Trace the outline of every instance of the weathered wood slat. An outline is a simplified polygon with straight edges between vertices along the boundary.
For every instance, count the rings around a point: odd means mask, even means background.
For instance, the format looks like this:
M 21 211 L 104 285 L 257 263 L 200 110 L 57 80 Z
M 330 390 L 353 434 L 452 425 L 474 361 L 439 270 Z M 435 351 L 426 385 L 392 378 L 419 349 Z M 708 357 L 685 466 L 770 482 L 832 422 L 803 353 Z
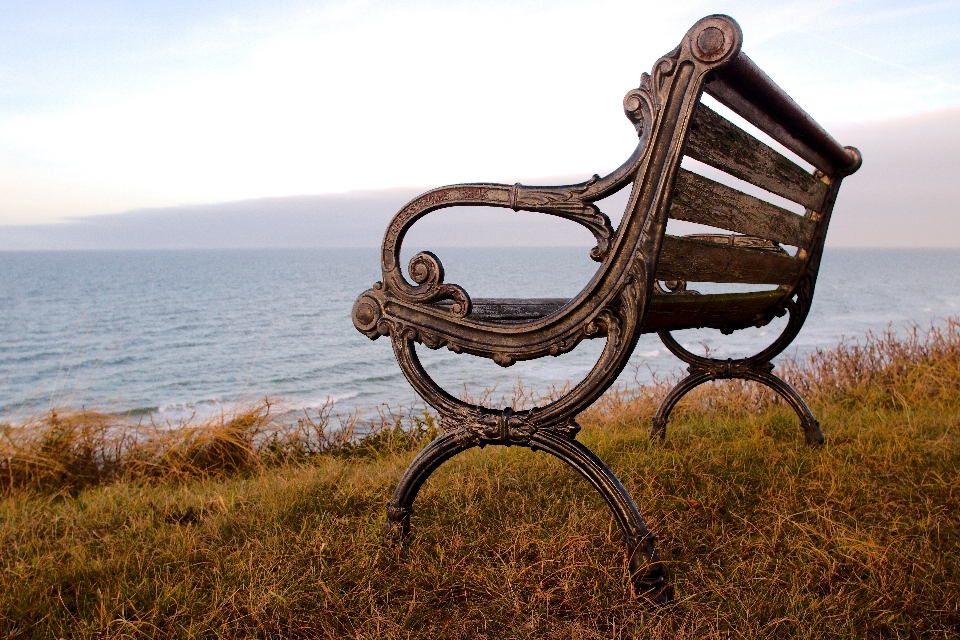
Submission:
M 794 284 L 805 261 L 774 251 L 726 245 L 710 241 L 664 235 L 656 276 L 658 280 L 684 280 L 690 282 L 742 283 L 765 284 Z
M 686 154 L 695 159 L 715 167 L 736 177 L 818 212 L 822 209 L 828 188 L 826 184 L 765 144 L 731 123 L 704 105 L 699 103 L 690 131 Z
M 772 312 L 784 297 L 784 292 L 779 290 L 759 292 L 698 295 L 655 295 L 650 299 L 648 311 L 644 321 L 642 331 L 648 333 L 664 330 L 675 330 L 706 327 L 713 328 L 726 328 L 732 325 L 754 324 L 756 320 Z
M 471 309 L 470 318 L 477 319 L 499 321 L 520 321 L 540 318 L 552 314 L 568 302 L 567 298 L 543 298 L 523 299 L 493 298 L 483 299 L 471 299 Z M 442 301 L 434 305 L 447 310 L 452 305 L 452 301 Z
M 807 248 L 813 236 L 816 224 L 812 219 L 804 217 L 681 168 L 678 178 L 676 192 L 671 206 L 670 218 L 707 225 L 771 240 L 793 246 Z
M 655 295 L 650 299 L 649 308 L 643 326 L 644 333 L 702 327 L 723 328 L 735 324 L 751 323 L 772 310 L 782 299 L 785 292 L 778 290 L 760 292 L 696 295 Z M 470 318 L 502 322 L 514 322 L 542 318 L 555 312 L 569 301 L 568 299 L 474 299 Z M 451 303 L 442 301 L 435 306 L 446 309 Z
M 471 301 L 471 317 L 494 320 L 523 320 L 544 317 L 553 313 L 569 301 L 563 298 L 515 299 L 489 298 L 491 299 L 475 299 Z

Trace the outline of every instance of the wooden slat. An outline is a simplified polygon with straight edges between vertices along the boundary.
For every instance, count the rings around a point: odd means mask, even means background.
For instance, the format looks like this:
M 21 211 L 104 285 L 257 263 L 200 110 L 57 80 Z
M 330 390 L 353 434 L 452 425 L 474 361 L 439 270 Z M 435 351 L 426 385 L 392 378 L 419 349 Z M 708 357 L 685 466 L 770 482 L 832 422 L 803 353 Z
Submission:
M 471 309 L 470 318 L 497 321 L 520 321 L 540 318 L 552 314 L 568 302 L 568 299 L 562 298 L 509 299 L 499 298 L 481 299 L 471 299 Z M 449 301 L 442 301 L 435 304 L 439 308 L 448 309 L 453 303 Z
M 648 333 L 663 330 L 677 330 L 702 327 L 723 328 L 739 323 L 751 323 L 758 317 L 770 312 L 782 298 L 785 292 L 778 290 L 760 292 L 696 295 L 655 295 L 651 298 L 642 331 Z M 542 318 L 555 312 L 567 303 L 569 299 L 473 299 L 471 318 L 504 322 L 514 322 Z M 451 303 L 444 301 L 435 305 L 447 309 Z
M 471 317 L 494 320 L 524 320 L 544 317 L 553 313 L 567 303 L 568 299 L 561 298 L 557 299 L 508 299 L 494 298 L 492 299 L 475 299 L 471 301 Z
M 760 317 L 771 312 L 782 299 L 785 293 L 779 290 L 759 292 L 695 295 L 654 295 L 650 301 L 648 311 L 644 319 L 642 331 L 648 333 L 664 330 L 677 330 L 693 328 L 726 328 L 739 324 L 752 324 Z
M 690 132 L 686 153 L 690 157 L 715 167 L 734 176 L 815 211 L 821 211 L 828 188 L 826 184 L 771 148 L 731 123 L 704 105 L 699 103 Z
M 690 282 L 742 283 L 765 284 L 793 284 L 805 262 L 780 252 L 719 244 L 715 242 L 665 235 L 661 252 L 656 276 L 658 280 L 684 280 Z
M 804 217 L 681 168 L 677 181 L 676 194 L 673 199 L 670 212 L 671 218 L 707 225 L 779 242 L 796 247 L 807 248 L 817 225 L 812 219 Z

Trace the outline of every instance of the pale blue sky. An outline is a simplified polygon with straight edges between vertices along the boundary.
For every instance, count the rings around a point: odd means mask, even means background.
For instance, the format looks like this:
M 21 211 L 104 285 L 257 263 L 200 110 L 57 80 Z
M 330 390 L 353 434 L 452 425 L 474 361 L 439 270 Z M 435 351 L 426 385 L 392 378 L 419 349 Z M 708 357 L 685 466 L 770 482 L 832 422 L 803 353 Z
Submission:
M 635 144 L 619 101 L 659 56 L 671 49 L 695 20 L 709 13 L 728 13 L 739 21 L 745 34 L 744 50 L 819 121 L 839 127 L 960 107 L 960 2 L 617 2 L 303 2 L 274 0 L 270 2 L 0 2 L 0 224 L 27 224 L 138 208 L 477 180 L 515 180 L 534 176 L 600 172 L 618 164 Z

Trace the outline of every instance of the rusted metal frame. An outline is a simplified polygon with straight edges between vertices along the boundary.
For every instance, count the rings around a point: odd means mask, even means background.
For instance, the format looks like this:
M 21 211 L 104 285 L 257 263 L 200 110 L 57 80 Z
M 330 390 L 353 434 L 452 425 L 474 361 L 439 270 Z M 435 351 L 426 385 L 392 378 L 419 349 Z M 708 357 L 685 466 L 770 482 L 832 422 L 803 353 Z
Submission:
M 623 283 L 622 270 L 630 265 L 622 247 L 617 260 L 608 253 L 604 265 L 578 300 L 572 302 L 573 310 L 549 320 L 540 319 L 508 326 L 467 316 L 472 304 L 466 292 L 457 285 L 443 284 L 443 268 L 436 256 L 428 252 L 419 253 L 411 260 L 410 271 L 416 285 L 407 284 L 395 263 L 405 231 L 423 215 L 440 208 L 462 204 L 489 204 L 497 199 L 514 202 L 515 188 L 502 185 L 469 185 L 435 190 L 413 200 L 394 218 L 387 233 L 383 254 L 384 280 L 362 295 L 353 308 L 356 327 L 371 338 L 389 334 L 391 325 L 417 326 L 420 341 L 433 348 L 446 345 L 451 350 L 489 357 L 506 367 L 516 361 L 569 351 L 582 339 L 601 336 L 599 327 L 593 322 L 599 308 L 615 298 Z M 646 155 L 639 147 L 630 160 L 610 178 L 583 184 L 596 191 L 591 197 L 604 198 L 608 188 L 619 187 L 624 178 L 629 179 L 638 161 L 646 165 Z M 471 200 L 463 199 L 464 189 L 479 189 Z M 451 300 L 449 305 L 423 304 Z
M 389 539 L 398 540 L 408 535 L 415 497 L 425 480 L 447 460 L 467 449 L 489 445 L 524 446 L 549 453 L 562 460 L 583 476 L 604 498 L 621 527 L 633 587 L 637 595 L 656 604 L 671 600 L 672 591 L 654 545 L 655 537 L 648 529 L 630 495 L 613 473 L 596 455 L 574 438 L 580 428 L 571 415 L 563 425 L 544 424 L 539 419 L 542 409 L 515 411 L 511 408 L 495 410 L 469 405 L 453 397 L 433 381 L 423 368 L 416 354 L 416 344 L 409 335 L 393 334 L 392 339 L 395 354 L 403 372 L 419 394 L 439 412 L 445 432 L 429 444 L 407 468 L 387 506 L 387 519 L 383 530 Z M 621 351 L 608 345 L 604 353 Z
M 409 535 L 410 519 L 414 512 L 413 505 L 420 488 L 429 476 L 447 460 L 466 450 L 491 444 L 527 446 L 534 451 L 544 451 L 565 462 L 588 481 L 603 497 L 621 528 L 633 589 L 638 596 L 658 604 L 668 602 L 673 594 L 655 546 L 655 536 L 650 532 L 631 497 L 612 471 L 592 452 L 580 442 L 544 430 L 521 443 L 506 443 L 462 438 L 460 432 L 451 432 L 440 435 L 423 449 L 408 467 L 399 482 L 387 507 L 387 518 L 384 525 L 384 534 L 390 540 L 401 542 Z
M 441 199 L 419 197 L 401 210 L 391 223 L 383 243 L 384 280 L 358 299 L 353 317 L 358 328 L 371 338 L 390 333 L 392 325 L 416 328 L 418 339 L 430 348 L 444 347 L 489 358 L 505 366 L 519 360 L 564 353 L 586 338 L 603 336 L 604 323 L 597 321 L 603 309 L 614 304 L 632 278 L 632 265 L 641 259 L 649 268 L 655 263 L 665 225 L 667 204 L 675 182 L 683 140 L 708 66 L 699 62 L 686 50 L 679 48 L 655 64 L 653 77 L 646 76 L 643 87 L 627 94 L 625 107 L 647 141 L 639 167 L 624 169 L 616 179 L 596 181 L 585 197 L 602 197 L 624 176 L 635 175 L 635 188 L 624 220 L 611 243 L 611 249 L 591 283 L 563 309 L 547 318 L 511 323 L 486 322 L 467 316 L 470 298 L 458 287 L 441 283 L 442 267 L 432 254 L 418 254 L 411 262 L 416 287 L 404 280 L 395 261 L 405 230 L 427 212 L 452 204 L 483 202 L 481 193 L 466 194 L 462 185 Z M 451 314 L 427 303 L 445 298 L 452 298 Z M 511 197 L 501 188 L 495 201 L 505 202 Z M 494 192 L 502 186 L 488 185 Z M 652 283 L 641 283 L 642 290 Z
M 604 178 L 594 175 L 590 180 L 573 185 L 557 186 L 528 186 L 520 184 L 472 183 L 441 187 L 419 195 L 404 206 L 392 219 L 385 233 L 381 254 L 384 282 L 392 293 L 411 302 L 426 302 L 456 298 L 437 288 L 443 280 L 442 268 L 436 268 L 427 262 L 415 272 L 411 269 L 414 284 L 407 282 L 402 273 L 399 262 L 400 250 L 407 231 L 420 219 L 430 213 L 445 208 L 460 206 L 486 206 L 545 213 L 568 219 L 587 227 L 594 235 L 598 243 L 590 255 L 600 261 L 607 255 L 611 238 L 614 232 L 609 220 L 593 203 L 615 193 L 630 183 L 646 158 L 650 131 L 644 128 L 633 154 L 620 167 Z M 463 317 L 467 313 L 456 312 Z
M 678 95 L 664 101 L 663 114 L 672 115 L 671 120 L 655 129 L 655 135 L 667 133 L 673 138 L 670 144 L 653 145 L 653 161 L 647 163 L 648 172 L 656 170 L 656 176 L 643 176 L 644 189 L 634 189 L 632 209 L 656 212 L 643 217 L 640 224 L 625 224 L 618 232 L 611 259 L 624 261 L 631 271 L 621 275 L 612 292 L 617 296 L 612 300 L 594 300 L 596 308 L 577 325 L 570 344 L 557 344 L 555 335 L 546 334 L 552 343 L 532 343 L 526 333 L 535 323 L 520 323 L 510 326 L 476 327 L 476 321 L 440 316 L 440 311 L 420 305 L 415 309 L 389 296 L 383 300 L 383 316 L 357 325 L 362 330 L 369 330 L 375 319 L 377 334 L 409 333 L 413 338 L 435 349 L 445 345 L 454 349 L 486 355 L 491 353 L 499 364 L 508 364 L 519 358 L 517 352 L 504 354 L 487 347 L 480 341 L 490 334 L 500 342 L 494 348 L 504 349 L 503 343 L 512 337 L 519 347 L 536 356 L 559 353 L 569 349 L 582 338 L 603 335 L 615 346 L 615 357 L 605 356 L 590 376 L 560 400 L 540 410 L 538 415 L 541 422 L 563 422 L 584 409 L 610 386 L 625 364 L 639 334 L 638 321 L 642 316 L 652 283 L 648 268 L 654 260 L 656 242 L 662 237 L 666 219 L 666 197 L 672 188 L 679 160 L 682 136 L 681 115 L 689 117 L 698 96 L 686 86 L 681 89 L 668 85 L 666 91 Z M 693 63 L 677 64 L 671 59 L 669 70 L 683 76 L 686 84 L 693 82 Z M 444 322 L 453 327 L 438 339 L 432 331 Z M 569 322 L 571 304 L 555 322 Z M 612 329 L 624 336 L 613 340 Z M 469 344 L 475 335 L 480 345 Z M 409 309 L 413 312 L 407 318 L 404 314 Z M 451 345 L 448 341 L 451 337 L 457 341 Z
M 688 375 L 675 386 L 661 403 L 652 421 L 651 436 L 664 438 L 669 417 L 676 403 L 691 390 L 708 381 L 737 378 L 761 383 L 771 388 L 784 398 L 797 414 L 808 444 L 819 445 L 825 441 L 818 422 L 800 395 L 787 383 L 772 373 L 773 364 L 755 357 L 735 360 L 731 359 L 725 360 L 702 358 L 695 356 L 681 346 L 667 330 L 658 334 L 666 347 L 676 356 L 689 363 Z
M 689 171 L 681 169 L 670 211 L 670 218 L 707 225 L 736 232 L 768 239 L 799 248 L 809 249 L 816 225 L 813 220 L 764 201 Z
M 717 69 L 705 85 L 704 91 L 766 133 L 818 169 L 831 176 L 853 173 L 860 162 L 831 136 L 742 51 L 723 67 Z
M 429 211 L 463 201 L 463 186 L 439 199 L 416 199 L 395 217 L 385 237 L 383 253 L 384 281 L 360 296 L 354 307 L 354 325 L 371 338 L 389 334 L 402 372 L 422 397 L 438 411 L 446 433 L 412 464 L 387 512 L 391 530 L 407 528 L 416 490 L 436 467 L 467 445 L 496 444 L 536 446 L 559 456 L 588 478 L 604 496 L 622 524 L 636 590 L 657 602 L 670 598 L 651 538 L 631 500 L 608 468 L 574 439 L 579 427 L 574 419 L 613 383 L 626 364 L 636 344 L 653 287 L 654 274 L 688 125 L 700 96 L 703 78 L 712 64 L 718 64 L 738 52 L 742 38 L 738 26 L 730 18 L 711 16 L 692 27 L 682 45 L 656 63 L 652 77 L 644 75 L 640 88 L 625 97 L 625 110 L 646 142 L 640 164 L 622 173 L 636 181 L 624 221 L 613 238 L 598 274 L 580 296 L 547 319 L 505 324 L 479 322 L 467 317 L 471 302 L 462 289 L 442 284 L 442 266 L 433 254 L 418 254 L 410 266 L 415 286 L 404 281 L 396 260 L 403 235 L 412 223 Z M 585 379 L 557 401 L 528 411 L 499 410 L 469 406 L 451 396 L 430 379 L 415 356 L 415 343 L 476 353 L 506 365 L 517 359 L 567 351 L 581 338 L 603 335 L 607 341 L 600 359 Z M 470 203 L 480 203 L 491 194 L 480 191 L 468 193 Z M 450 314 L 428 303 L 450 298 Z M 521 189 L 515 188 L 511 206 L 522 205 Z M 505 197 L 498 185 L 489 185 L 499 203 Z M 582 202 L 589 197 L 589 185 L 579 196 Z M 607 189 L 605 185 L 594 194 L 601 198 Z M 703 34 L 721 34 L 721 38 L 704 38 Z

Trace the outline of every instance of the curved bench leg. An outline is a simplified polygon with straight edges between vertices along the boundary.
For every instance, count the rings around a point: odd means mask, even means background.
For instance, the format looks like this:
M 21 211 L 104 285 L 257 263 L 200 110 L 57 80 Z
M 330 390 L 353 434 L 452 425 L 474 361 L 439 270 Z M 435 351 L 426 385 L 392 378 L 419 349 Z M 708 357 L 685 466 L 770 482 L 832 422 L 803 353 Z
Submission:
M 612 511 L 622 530 L 633 588 L 637 596 L 655 604 L 664 604 L 672 601 L 673 589 L 666 580 L 665 572 L 654 545 L 655 537 L 648 529 L 630 495 L 612 472 L 597 456 L 581 443 L 567 436 L 544 429 L 537 432 L 526 445 L 533 450 L 542 450 L 562 460 L 586 478 L 601 495 Z M 481 444 L 499 444 L 477 442 L 464 429 L 442 434 L 423 449 L 405 471 L 387 507 L 387 517 L 384 527 L 384 534 L 387 541 L 400 542 L 409 534 L 410 520 L 418 491 L 429 476 L 447 460 L 461 452 Z
M 819 423 L 803 399 L 795 389 L 779 377 L 768 371 L 748 371 L 742 377 L 764 384 L 778 393 L 793 409 L 798 416 L 805 435 L 806 443 L 813 445 L 820 445 L 824 443 L 824 438 Z
M 654 604 L 664 604 L 672 601 L 673 589 L 666 579 L 666 574 L 654 545 L 655 537 L 648 529 L 631 497 L 616 476 L 592 451 L 576 440 L 545 430 L 536 433 L 529 444 L 533 450 L 542 450 L 562 460 L 583 476 L 601 495 L 612 511 L 622 530 L 633 588 L 637 596 Z
M 428 444 L 409 465 L 401 478 L 387 507 L 387 517 L 384 527 L 384 538 L 393 541 L 402 541 L 409 532 L 409 521 L 413 511 L 413 503 L 422 485 L 432 473 L 448 459 L 476 445 L 476 443 L 460 437 L 460 432 L 454 431 L 440 435 Z
M 824 438 L 818 421 L 797 391 L 783 380 L 764 368 L 752 368 L 741 367 L 737 372 L 732 372 L 708 370 L 691 367 L 691 373 L 673 388 L 661 403 L 652 421 L 651 437 L 665 438 L 667 423 L 671 412 L 679 400 L 690 391 L 701 384 L 710 380 L 738 378 L 757 382 L 767 386 L 779 394 L 793 409 L 798 416 L 808 444 L 815 445 L 823 444 Z M 720 366 L 729 364 L 722 361 L 716 361 Z
M 670 414 L 677 403 L 682 397 L 696 387 L 716 378 L 708 372 L 702 371 L 697 371 L 692 373 L 678 383 L 668 394 L 661 403 L 652 421 L 650 436 L 664 439 L 666 434 L 666 427 Z

